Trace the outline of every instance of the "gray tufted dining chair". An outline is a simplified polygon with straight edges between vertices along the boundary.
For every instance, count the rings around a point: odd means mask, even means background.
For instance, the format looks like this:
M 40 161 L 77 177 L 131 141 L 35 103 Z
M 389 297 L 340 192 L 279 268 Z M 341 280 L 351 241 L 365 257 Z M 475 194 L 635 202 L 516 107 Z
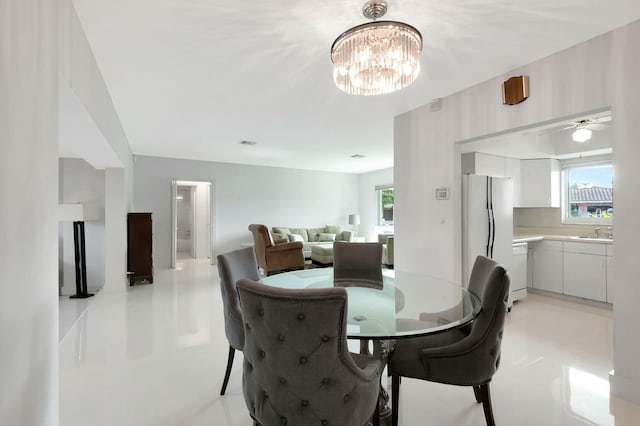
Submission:
M 334 242 L 333 246 L 334 256 L 334 286 L 340 286 L 344 287 L 353 286 L 358 286 L 382 289 L 383 285 L 382 266 L 382 244 L 373 242 L 369 243 Z
M 397 426 L 400 380 L 401 376 L 454 385 L 472 386 L 478 403 L 482 403 L 487 426 L 495 426 L 491 402 L 489 385 L 500 364 L 501 345 L 510 285 L 510 278 L 505 268 L 494 261 L 482 256 L 478 256 L 471 274 L 469 288 L 480 298 L 481 304 L 480 312 L 470 326 L 451 330 L 438 334 L 423 337 L 397 340 L 396 345 L 389 358 L 388 371 L 392 378 L 392 425 Z
M 256 280 L 260 279 L 257 262 L 253 248 L 249 247 L 222 254 L 217 256 L 217 261 L 223 305 L 225 328 L 225 332 L 229 345 L 228 361 L 220 395 L 224 395 L 232 368 L 236 349 L 242 351 L 244 344 L 244 333 L 241 312 L 236 288 L 236 284 L 239 279 L 245 278 Z
M 380 383 L 381 360 L 363 355 L 349 354 L 346 337 L 347 294 L 344 288 L 309 289 L 295 290 L 269 287 L 250 280 L 240 280 L 237 285 L 243 316 L 245 336 L 243 375 L 243 390 L 246 404 L 256 425 L 267 426 L 285 425 L 292 426 L 322 425 L 363 426 L 373 417 L 376 425 L 378 420 L 378 398 Z

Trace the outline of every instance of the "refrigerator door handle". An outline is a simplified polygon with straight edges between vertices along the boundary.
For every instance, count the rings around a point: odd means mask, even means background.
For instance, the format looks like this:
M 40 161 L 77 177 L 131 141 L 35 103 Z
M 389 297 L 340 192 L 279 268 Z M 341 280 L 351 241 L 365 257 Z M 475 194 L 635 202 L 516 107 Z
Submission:
M 493 259 L 493 255 L 495 239 L 496 229 L 495 215 L 493 203 L 493 178 L 491 178 L 490 199 L 490 205 L 491 219 L 492 223 L 491 230 L 492 236 L 491 234 L 490 254 L 489 258 Z
M 487 214 L 488 226 L 486 252 L 486 256 L 490 258 L 490 252 L 492 244 L 491 238 L 492 232 L 492 214 L 490 200 L 490 182 L 491 178 L 487 176 L 486 181 L 486 210 Z

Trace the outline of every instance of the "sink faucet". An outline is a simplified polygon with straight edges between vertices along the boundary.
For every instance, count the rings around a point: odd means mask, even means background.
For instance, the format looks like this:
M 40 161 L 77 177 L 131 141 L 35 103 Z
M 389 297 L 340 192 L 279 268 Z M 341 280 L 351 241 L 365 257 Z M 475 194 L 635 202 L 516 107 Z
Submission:
M 596 229 L 595 227 L 594 233 L 595 231 L 595 236 L 596 238 L 600 238 L 600 235 L 599 235 L 601 228 L 597 227 Z

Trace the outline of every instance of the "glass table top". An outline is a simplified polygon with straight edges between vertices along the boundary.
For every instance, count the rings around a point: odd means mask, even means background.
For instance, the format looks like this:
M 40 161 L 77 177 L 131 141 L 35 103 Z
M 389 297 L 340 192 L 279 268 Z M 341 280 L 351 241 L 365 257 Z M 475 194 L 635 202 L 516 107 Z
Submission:
M 471 321 L 479 313 L 480 305 L 478 297 L 458 284 L 427 275 L 389 270 L 383 270 L 382 288 L 350 286 L 346 288 L 348 297 L 347 322 L 347 334 L 348 338 L 367 339 L 395 339 L 425 335 L 461 326 Z M 266 277 L 261 280 L 265 285 L 293 289 L 333 287 L 333 268 L 318 268 L 283 273 Z

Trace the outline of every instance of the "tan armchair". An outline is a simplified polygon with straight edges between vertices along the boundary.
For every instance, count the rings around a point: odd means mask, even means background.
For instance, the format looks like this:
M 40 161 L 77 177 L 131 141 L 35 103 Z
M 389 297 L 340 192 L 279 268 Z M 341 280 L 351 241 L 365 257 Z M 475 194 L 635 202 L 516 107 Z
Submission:
M 258 264 L 266 276 L 278 272 L 287 270 L 304 269 L 304 258 L 302 249 L 303 245 L 301 242 L 277 242 L 275 243 L 268 228 L 264 225 L 258 224 L 251 224 L 248 229 L 252 232 L 254 240 L 254 248 Z

